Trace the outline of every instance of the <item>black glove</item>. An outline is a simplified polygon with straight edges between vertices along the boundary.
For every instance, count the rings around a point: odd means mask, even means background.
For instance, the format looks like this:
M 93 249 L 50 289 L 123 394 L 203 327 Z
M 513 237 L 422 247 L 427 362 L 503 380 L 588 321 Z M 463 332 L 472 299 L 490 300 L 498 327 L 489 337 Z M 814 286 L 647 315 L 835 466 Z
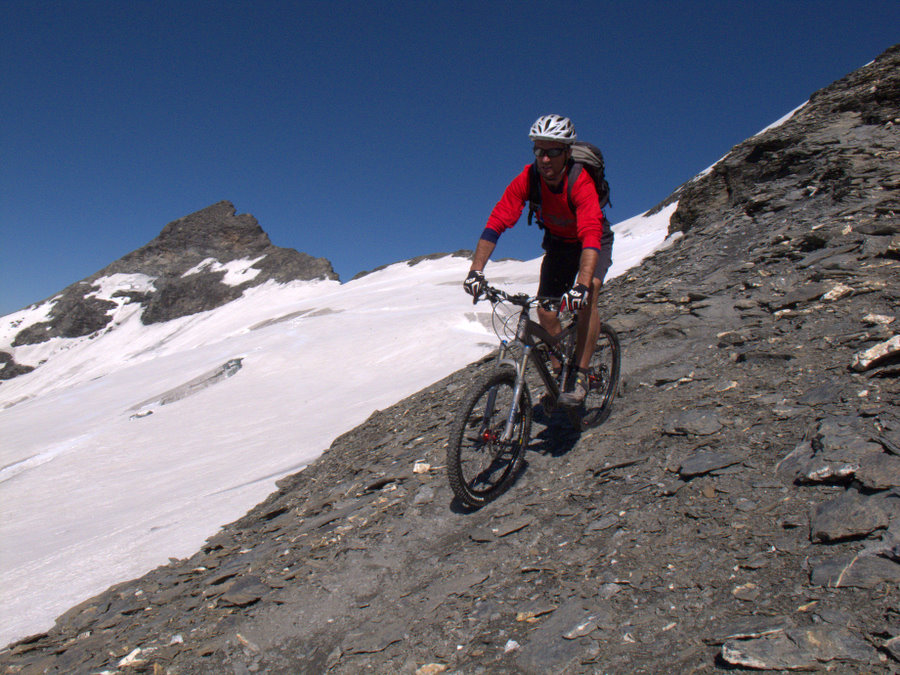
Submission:
M 484 291 L 486 284 L 486 280 L 482 272 L 475 270 L 471 270 L 463 284 L 464 290 L 473 297 L 473 304 L 477 301 L 479 297 Z
M 580 309 L 586 305 L 588 297 L 589 291 L 588 287 L 581 283 L 577 284 L 562 297 L 560 307 L 561 311 L 575 311 Z

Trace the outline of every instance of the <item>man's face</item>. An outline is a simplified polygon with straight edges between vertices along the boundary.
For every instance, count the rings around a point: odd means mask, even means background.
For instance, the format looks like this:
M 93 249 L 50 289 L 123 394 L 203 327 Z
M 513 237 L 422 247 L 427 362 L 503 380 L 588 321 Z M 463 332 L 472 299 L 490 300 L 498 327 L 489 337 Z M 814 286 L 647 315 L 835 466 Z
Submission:
M 556 186 L 563 178 L 567 161 L 569 157 L 569 146 L 563 143 L 555 141 L 537 140 L 534 145 L 538 169 L 545 181 L 552 186 Z M 561 149 L 563 151 L 555 157 L 552 157 L 548 154 L 538 151 L 549 151 L 554 152 Z

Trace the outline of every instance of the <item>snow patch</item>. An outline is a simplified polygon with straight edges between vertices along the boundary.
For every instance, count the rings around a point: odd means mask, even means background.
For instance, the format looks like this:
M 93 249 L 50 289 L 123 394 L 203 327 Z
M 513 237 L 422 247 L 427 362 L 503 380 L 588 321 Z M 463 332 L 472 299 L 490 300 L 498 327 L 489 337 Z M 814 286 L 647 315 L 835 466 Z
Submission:
M 758 136 L 770 130 L 778 127 L 782 125 L 792 118 L 794 115 L 807 105 L 809 101 L 806 101 L 780 118 L 757 133 L 754 137 Z
M 52 309 L 59 297 L 59 295 L 51 299 L 5 316 L 0 321 L 0 349 L 10 352 L 12 343 L 18 333 L 29 326 L 48 320 Z
M 668 236 L 669 221 L 677 208 L 679 202 L 674 202 L 653 215 L 642 214 L 621 222 L 613 226 L 615 237 L 613 248 L 613 262 L 606 279 L 611 279 L 620 275 L 660 249 L 670 245 L 674 239 Z
M 260 273 L 260 269 L 251 267 L 257 262 L 261 260 L 266 256 L 261 256 L 255 259 L 246 259 L 234 260 L 224 264 L 213 258 L 207 258 L 200 263 L 183 274 L 182 278 L 195 274 L 206 272 L 217 272 L 224 271 L 225 273 L 222 283 L 231 286 L 237 286 L 253 279 Z
M 155 290 L 154 284 L 155 278 L 142 274 L 130 274 L 118 273 L 97 279 L 90 285 L 98 290 L 86 294 L 86 296 L 121 304 L 128 299 L 120 297 L 113 297 L 114 293 L 121 292 L 147 293 Z

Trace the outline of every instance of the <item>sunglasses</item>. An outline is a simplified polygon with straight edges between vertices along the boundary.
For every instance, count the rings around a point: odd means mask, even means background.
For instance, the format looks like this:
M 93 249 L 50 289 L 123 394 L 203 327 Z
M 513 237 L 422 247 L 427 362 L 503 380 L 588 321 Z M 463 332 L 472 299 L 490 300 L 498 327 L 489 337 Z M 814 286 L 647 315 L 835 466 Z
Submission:
M 565 153 L 567 149 L 565 148 L 557 148 L 545 149 L 534 146 L 533 150 L 535 157 L 539 158 L 545 156 L 552 158 L 556 158 Z

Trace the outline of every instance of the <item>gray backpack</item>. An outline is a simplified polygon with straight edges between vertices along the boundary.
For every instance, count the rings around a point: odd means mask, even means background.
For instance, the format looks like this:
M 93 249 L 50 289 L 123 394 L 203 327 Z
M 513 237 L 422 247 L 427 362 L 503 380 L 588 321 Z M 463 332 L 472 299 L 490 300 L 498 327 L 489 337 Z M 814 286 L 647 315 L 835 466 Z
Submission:
M 594 183 L 601 208 L 605 208 L 610 202 L 609 196 L 610 192 L 608 183 L 605 178 L 604 162 L 601 151 L 595 146 L 586 142 L 576 141 L 572 147 L 572 157 L 569 164 L 567 197 L 570 209 L 575 213 L 575 209 L 571 193 L 573 186 L 583 169 L 587 171 Z M 529 207 L 528 222 L 530 226 L 536 213 L 538 225 L 543 228 L 543 224 L 540 216 L 541 196 L 540 183 L 536 161 L 531 167 L 529 173 Z

